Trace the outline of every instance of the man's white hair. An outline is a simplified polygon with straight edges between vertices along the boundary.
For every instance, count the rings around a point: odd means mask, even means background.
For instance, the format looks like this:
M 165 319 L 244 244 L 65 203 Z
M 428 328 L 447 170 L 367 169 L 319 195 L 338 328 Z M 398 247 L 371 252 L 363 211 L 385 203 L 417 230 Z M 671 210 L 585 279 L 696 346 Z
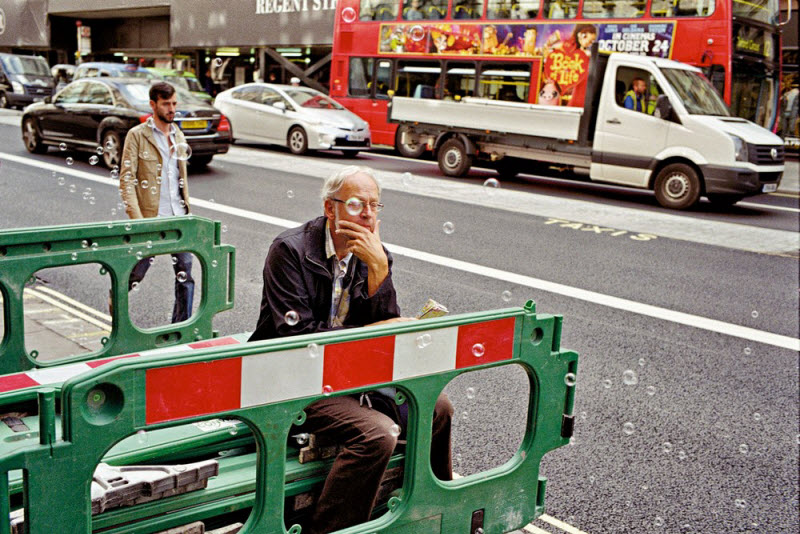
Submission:
M 344 167 L 327 178 L 322 186 L 321 196 L 323 203 L 329 199 L 333 199 L 342 187 L 344 183 L 348 178 L 357 174 L 367 174 L 373 181 L 377 187 L 378 199 L 381 195 L 381 186 L 374 174 L 373 170 L 365 166 L 360 166 L 352 165 Z

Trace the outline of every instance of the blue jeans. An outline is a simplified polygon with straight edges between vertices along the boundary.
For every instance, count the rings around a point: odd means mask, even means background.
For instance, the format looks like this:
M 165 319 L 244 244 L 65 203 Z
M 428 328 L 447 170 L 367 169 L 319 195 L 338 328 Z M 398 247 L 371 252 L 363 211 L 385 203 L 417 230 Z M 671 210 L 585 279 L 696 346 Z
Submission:
M 193 302 L 194 286 L 194 281 L 191 275 L 192 263 L 192 253 L 183 252 L 172 255 L 173 259 L 173 268 L 176 276 L 175 285 L 175 300 L 171 322 L 176 323 L 187 320 L 191 315 Z M 129 281 L 129 292 L 135 282 L 137 284 L 142 281 L 151 264 L 152 257 L 148 257 L 140 260 L 134 267 L 131 273 Z M 182 275 L 179 281 L 178 273 L 184 273 L 185 281 Z

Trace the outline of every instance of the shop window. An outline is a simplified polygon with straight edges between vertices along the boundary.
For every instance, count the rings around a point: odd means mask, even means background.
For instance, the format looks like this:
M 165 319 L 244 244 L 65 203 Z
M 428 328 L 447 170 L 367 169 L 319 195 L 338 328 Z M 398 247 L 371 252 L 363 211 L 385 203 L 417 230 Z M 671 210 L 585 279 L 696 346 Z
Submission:
M 514 102 L 527 102 L 530 88 L 530 67 L 522 64 L 503 63 L 484 65 L 481 72 L 478 89 L 480 97 L 491 99 Z

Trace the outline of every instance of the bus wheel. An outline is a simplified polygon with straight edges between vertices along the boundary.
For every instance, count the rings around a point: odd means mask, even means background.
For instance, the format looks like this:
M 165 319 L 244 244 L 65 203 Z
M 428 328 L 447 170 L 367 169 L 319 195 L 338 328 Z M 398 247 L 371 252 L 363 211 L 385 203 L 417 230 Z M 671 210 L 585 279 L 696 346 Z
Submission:
M 744 198 L 744 195 L 730 194 L 707 194 L 708 198 L 711 203 L 717 206 L 724 207 L 732 206 Z
M 701 189 L 700 180 L 695 170 L 688 165 L 681 163 L 674 163 L 666 166 L 659 172 L 655 182 L 655 194 L 658 201 L 663 207 L 674 209 L 686 209 L 694 205 L 699 200 Z
M 438 152 L 438 165 L 443 174 L 454 177 L 459 177 L 465 175 L 469 170 L 472 164 L 472 156 L 468 154 L 463 144 L 459 139 L 451 138 L 443 143 Z
M 419 158 L 424 153 L 426 148 L 425 144 L 407 144 L 401 142 L 403 132 L 407 130 L 407 126 L 399 126 L 396 132 L 395 148 L 402 156 L 410 158 Z

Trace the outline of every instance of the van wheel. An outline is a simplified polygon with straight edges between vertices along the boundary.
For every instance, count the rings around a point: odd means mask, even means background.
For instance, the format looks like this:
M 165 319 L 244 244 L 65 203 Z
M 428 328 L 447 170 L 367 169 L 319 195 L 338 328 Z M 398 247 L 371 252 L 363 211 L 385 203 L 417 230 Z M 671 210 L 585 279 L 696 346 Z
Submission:
M 9 102 L 8 98 L 5 93 L 6 92 L 0 92 L 0 108 L 5 109 L 9 108 Z
M 401 142 L 403 132 L 408 129 L 406 125 L 398 127 L 396 132 L 395 143 L 395 147 L 400 155 L 410 158 L 419 158 L 424 153 L 426 148 L 425 144 L 407 144 Z
M 723 207 L 727 207 L 732 206 L 743 199 L 745 197 L 743 195 L 731 194 L 707 194 L 708 198 L 711 203 L 717 206 Z
M 655 194 L 658 201 L 662 206 L 672 209 L 686 209 L 696 204 L 700 196 L 701 190 L 700 180 L 695 170 L 688 165 L 681 163 L 674 163 L 666 166 L 659 172 L 655 182 Z
M 288 135 L 288 147 L 293 154 L 300 155 L 304 154 L 307 150 L 307 138 L 305 130 L 302 127 L 296 126 L 291 129 Z
M 438 165 L 442 173 L 448 176 L 456 177 L 460 177 L 466 174 L 469 170 L 472 164 L 472 155 L 467 153 L 463 143 L 459 139 L 451 138 L 443 143 L 438 152 Z
M 29 117 L 25 119 L 22 129 L 23 140 L 26 148 L 30 153 L 39 154 L 43 154 L 47 152 L 47 146 L 42 143 L 35 120 Z
M 113 130 L 106 130 L 101 137 L 101 146 L 103 149 L 102 157 L 103 163 L 107 168 L 112 169 L 120 164 L 122 145 L 119 134 Z

